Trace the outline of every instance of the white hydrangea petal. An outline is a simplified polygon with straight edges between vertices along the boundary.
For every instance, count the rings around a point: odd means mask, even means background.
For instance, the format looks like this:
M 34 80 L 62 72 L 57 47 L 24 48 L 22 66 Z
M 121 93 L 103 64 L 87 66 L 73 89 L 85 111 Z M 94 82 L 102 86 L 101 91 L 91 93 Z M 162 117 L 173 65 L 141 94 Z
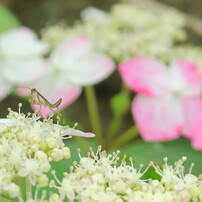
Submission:
M 109 17 L 108 13 L 103 10 L 93 7 L 88 7 L 81 12 L 81 17 L 84 21 L 88 22 L 92 22 L 97 23 L 106 22 L 104 21 L 108 18 L 106 17 Z
M 4 99 L 11 91 L 12 89 L 12 83 L 4 77 L 3 72 L 0 72 L 0 84 L 1 88 L 0 93 L 0 100 Z
M 88 138 L 95 137 L 95 134 L 89 132 L 85 132 L 78 130 L 77 130 L 73 128 L 69 128 L 65 130 L 64 133 L 64 134 L 74 136 L 87 137 Z
M 47 65 L 46 61 L 38 57 L 35 57 L 37 58 L 19 60 L 17 59 L 13 59 L 5 60 L 4 63 L 4 68 L 5 66 L 4 73 L 6 78 L 11 82 L 16 85 L 26 85 L 39 79 L 43 76 L 47 69 Z
M 24 27 L 20 28 L 14 29 L 8 31 L 4 33 L 0 36 L 0 48 L 2 53 L 7 57 L 27 57 L 40 55 L 45 53 L 48 49 L 48 44 L 45 42 L 38 40 L 36 35 L 31 29 Z
M 108 56 L 94 52 L 91 41 L 87 38 L 83 36 L 79 36 L 67 41 L 56 48 L 51 55 L 50 60 L 52 64 L 59 73 L 59 74 L 63 74 L 63 78 L 75 84 L 80 85 L 88 85 L 97 83 L 109 76 L 113 71 L 115 69 L 115 65 L 113 61 Z
M 87 85 L 95 84 L 103 80 L 109 76 L 115 69 L 115 63 L 108 57 L 104 55 L 99 54 L 89 53 L 89 55 L 84 58 L 80 61 L 75 62 L 74 66 L 75 67 L 70 70 L 72 71 L 67 72 L 66 77 L 67 78 L 74 83 L 84 86 Z
M 75 61 L 79 61 L 83 59 L 88 52 L 92 49 L 92 45 L 90 41 L 84 36 L 80 36 L 66 41 L 57 47 L 56 48 L 52 53 L 50 59 L 53 65 L 57 67 L 58 69 L 62 69 L 70 71 L 75 68 Z

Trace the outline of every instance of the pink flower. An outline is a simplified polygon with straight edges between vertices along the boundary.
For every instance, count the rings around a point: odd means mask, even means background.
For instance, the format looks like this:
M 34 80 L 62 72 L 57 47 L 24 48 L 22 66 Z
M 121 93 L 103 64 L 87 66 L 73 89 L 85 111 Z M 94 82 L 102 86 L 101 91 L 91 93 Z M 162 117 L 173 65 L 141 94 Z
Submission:
M 49 71 L 44 79 L 37 83 L 36 85 L 30 86 L 31 88 L 35 87 L 44 97 L 52 103 L 54 103 L 60 98 L 62 98 L 62 102 L 58 109 L 61 109 L 69 105 L 77 99 L 80 94 L 82 90 L 82 86 L 92 85 L 98 83 L 108 77 L 115 69 L 115 65 L 113 61 L 107 56 L 103 54 L 96 52 L 90 40 L 83 36 L 79 36 L 65 42 L 60 45 L 54 49 L 50 56 L 49 61 Z M 40 111 L 41 113 L 47 115 L 52 112 L 46 107 L 42 107 Z M 39 107 L 35 105 L 34 108 L 39 109 Z
M 144 140 L 151 141 L 164 141 L 174 139 L 179 137 L 181 133 L 185 136 L 193 140 L 193 146 L 198 149 L 202 149 L 202 99 L 200 98 L 202 90 L 202 86 L 201 75 L 197 66 L 194 64 L 188 61 L 180 59 L 175 61 L 168 67 L 156 59 L 145 57 L 136 57 L 119 65 L 119 71 L 124 81 L 131 89 L 139 94 L 134 99 L 132 105 L 132 114 Z

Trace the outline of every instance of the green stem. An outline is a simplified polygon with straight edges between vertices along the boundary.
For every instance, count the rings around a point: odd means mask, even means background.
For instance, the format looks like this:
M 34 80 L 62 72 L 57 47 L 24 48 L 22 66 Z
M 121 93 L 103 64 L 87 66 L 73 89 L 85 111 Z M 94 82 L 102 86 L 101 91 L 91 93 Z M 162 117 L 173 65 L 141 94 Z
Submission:
M 138 128 L 137 130 L 136 126 L 132 126 L 132 127 L 122 134 L 121 134 L 119 138 L 118 138 L 113 142 L 111 146 L 114 147 L 118 147 L 123 145 L 124 144 L 125 144 L 136 137 L 137 137 L 138 133 Z
M 96 97 L 95 92 L 93 86 L 86 86 L 85 88 L 86 102 L 87 100 L 88 111 L 90 118 L 91 124 L 93 131 L 96 135 L 96 139 L 98 143 L 98 144 L 102 144 L 102 130 L 100 120 L 98 109 Z
M 0 201 L 3 202 L 10 202 L 12 200 L 7 199 L 2 196 L 0 196 Z
M 111 144 L 111 140 L 117 135 L 118 135 L 119 129 L 120 129 L 122 125 L 122 121 L 124 117 L 124 116 L 127 112 L 129 109 L 129 105 L 127 110 L 126 108 L 126 111 L 121 114 L 117 115 L 116 113 L 114 117 L 114 118 L 111 122 L 109 128 L 107 136 L 107 142 L 109 146 Z M 129 96 L 130 92 L 129 88 L 126 86 L 124 82 L 122 82 L 122 85 L 120 93 L 123 93 Z
M 32 186 L 27 176 L 26 181 L 26 200 L 28 200 L 32 198 Z
M 128 95 L 128 97 L 131 93 L 131 91 L 128 87 L 124 82 L 122 82 L 121 91 L 122 92 Z
M 113 139 L 114 136 L 118 134 L 119 129 L 120 129 L 123 118 L 123 114 L 122 116 L 115 116 L 111 123 L 109 127 L 109 130 L 106 138 L 107 140 L 108 143 L 111 139 Z

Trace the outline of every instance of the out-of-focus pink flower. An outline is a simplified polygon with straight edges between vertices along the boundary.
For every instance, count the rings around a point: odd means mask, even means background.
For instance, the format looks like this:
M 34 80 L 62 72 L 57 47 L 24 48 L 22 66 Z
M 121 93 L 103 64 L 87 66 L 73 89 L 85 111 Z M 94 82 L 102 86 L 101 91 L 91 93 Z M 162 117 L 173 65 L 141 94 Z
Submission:
M 91 42 L 89 39 L 83 36 L 79 36 L 65 42 L 54 49 L 50 56 L 49 61 L 49 71 L 44 79 L 37 83 L 34 87 L 45 97 L 52 103 L 54 103 L 60 98 L 62 98 L 62 103 L 59 107 L 60 109 L 67 106 L 77 99 L 81 92 L 82 86 L 92 85 L 98 83 L 108 77 L 115 69 L 115 65 L 113 61 L 107 56 L 103 54 L 98 53 L 95 51 Z M 52 112 L 46 107 L 42 107 L 39 113 L 47 115 Z M 39 107 L 35 105 L 34 108 L 39 110 Z
M 200 98 L 202 91 L 202 83 L 200 71 L 196 65 L 188 61 L 181 59 L 175 61 L 168 67 L 156 59 L 145 57 L 136 57 L 119 65 L 119 71 L 124 81 L 131 89 L 139 94 L 134 99 L 132 105 L 132 114 L 144 140 L 151 141 L 164 141 L 177 138 L 181 133 L 187 137 L 193 139 L 193 146 L 198 149 L 202 149 L 202 99 Z
M 13 87 L 17 85 L 20 86 L 25 86 L 32 83 L 41 78 L 41 77 L 46 70 L 47 65 L 42 56 L 42 55 L 48 51 L 48 44 L 39 40 L 34 32 L 30 29 L 25 27 L 20 28 L 12 29 L 0 35 L 0 66 L 1 64 L 0 73 L 0 85 L 3 90 L 0 95 L 0 99 L 4 98 L 10 91 L 12 86 Z

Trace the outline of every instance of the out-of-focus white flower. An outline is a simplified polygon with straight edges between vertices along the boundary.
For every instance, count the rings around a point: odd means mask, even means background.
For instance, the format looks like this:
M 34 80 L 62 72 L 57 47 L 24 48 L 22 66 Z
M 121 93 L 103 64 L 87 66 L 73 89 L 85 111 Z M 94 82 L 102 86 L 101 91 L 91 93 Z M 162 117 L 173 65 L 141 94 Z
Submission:
M 16 86 L 21 86 L 29 84 L 36 81 L 42 77 L 47 68 L 47 65 L 45 61 L 42 57 L 48 50 L 49 47 L 47 43 L 39 40 L 34 32 L 30 29 L 25 27 L 15 28 L 17 29 L 10 30 L 0 35 L 0 66 L 1 64 L 0 73 L 0 83 L 3 90 L 1 93 L 0 98 L 4 97 L 12 90 L 8 88 Z
M 185 31 L 182 29 L 185 23 L 184 17 L 174 9 L 165 10 L 155 9 L 149 9 L 146 7 L 131 2 L 129 3 L 114 4 L 108 13 L 99 9 L 90 7 L 81 12 L 81 20 L 76 22 L 72 27 L 68 26 L 68 27 L 57 25 L 46 29 L 43 33 L 43 38 L 53 45 L 64 42 L 64 40 L 77 35 L 84 35 L 90 38 L 93 42 L 96 48 L 96 49 L 109 55 L 118 62 L 122 62 L 132 57 L 139 55 L 146 55 L 161 58 L 166 57 L 167 53 L 172 51 L 176 41 L 182 41 L 186 38 Z
M 180 46 L 173 47 L 172 51 L 166 52 L 168 53 L 161 58 L 167 62 L 176 60 L 178 58 L 183 58 L 190 61 L 194 61 L 201 69 L 202 67 L 202 62 L 201 58 L 202 52 L 202 47 L 198 46 L 188 45 L 178 45 Z
M 81 16 L 84 21 L 89 22 L 91 21 L 95 23 L 103 23 L 101 22 L 105 23 L 105 20 L 107 20 L 108 15 L 109 17 L 108 13 L 100 9 L 93 7 L 89 7 L 85 9 L 81 12 Z
M 58 98 L 62 98 L 62 102 L 59 107 L 61 109 L 69 105 L 78 98 L 81 92 L 83 86 L 91 85 L 98 83 L 108 77 L 115 69 L 115 65 L 113 61 L 107 56 L 98 52 L 94 49 L 93 45 L 89 39 L 84 36 L 79 36 L 72 39 L 68 40 L 60 45 L 54 49 L 49 58 L 50 66 L 49 70 L 45 78 L 39 82 L 34 86 L 40 93 L 52 103 L 56 102 Z M 52 113 L 48 107 L 41 106 L 40 113 L 46 115 Z M 35 105 L 34 106 L 35 109 L 39 109 L 39 106 Z M 24 89 L 20 89 L 20 92 L 24 91 Z

